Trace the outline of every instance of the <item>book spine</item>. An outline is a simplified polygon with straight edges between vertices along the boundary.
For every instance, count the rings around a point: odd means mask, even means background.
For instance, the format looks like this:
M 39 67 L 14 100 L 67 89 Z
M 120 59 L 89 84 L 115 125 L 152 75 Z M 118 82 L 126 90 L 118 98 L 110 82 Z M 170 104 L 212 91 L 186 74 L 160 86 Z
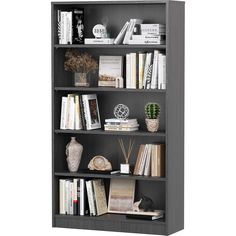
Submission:
M 131 73 L 130 67 L 131 69 L 131 58 L 130 54 L 126 54 L 126 88 L 130 88 L 131 87 L 130 83 Z
M 126 33 L 124 37 L 123 44 L 127 44 L 129 39 L 130 39 L 130 35 L 133 33 L 130 34 L 130 32 L 133 32 L 131 30 L 133 26 L 133 21 L 135 20 L 131 19 L 128 26 Z
M 94 207 L 94 202 L 93 198 L 92 185 L 91 181 L 86 181 L 87 194 L 88 198 L 90 212 L 90 216 L 95 216 Z
M 61 43 L 61 12 L 59 9 L 57 12 L 57 23 L 58 37 L 58 41 L 60 45 Z
M 162 83 L 163 81 L 162 85 L 162 89 L 166 89 L 166 55 L 163 55 L 163 79 Z
M 61 44 L 65 44 L 65 12 L 62 11 L 60 12 L 61 16 Z
M 70 181 L 69 186 L 69 211 L 70 215 L 73 215 L 73 182 Z
M 95 38 L 85 38 L 85 44 L 114 44 L 114 40 L 115 39 L 111 38 L 97 39 Z
M 153 177 L 157 176 L 157 145 L 152 145 L 151 160 L 151 176 L 153 176 Z
M 69 107 L 68 122 L 68 129 L 74 130 L 73 129 L 75 128 L 74 124 L 75 126 L 75 107 L 74 96 L 70 95 L 68 95 L 69 103 Z
M 130 88 L 135 89 L 136 89 L 136 53 L 132 53 L 130 54 L 131 62 L 131 83 Z
M 65 182 L 65 214 L 69 214 L 69 182 L 67 179 Z
M 82 99 L 83 105 L 84 115 L 86 127 L 86 130 L 89 130 L 89 112 L 88 110 L 89 106 L 88 101 L 86 97 L 86 95 L 82 95 Z
M 143 88 L 147 89 L 145 88 L 147 88 L 146 84 L 147 86 L 147 80 L 149 67 L 151 63 L 151 61 L 152 53 L 147 53 L 146 55 L 146 59 L 144 69 L 144 75 L 143 84 Z
M 82 99 L 82 95 L 80 96 L 79 97 L 80 105 L 81 119 L 82 126 L 85 131 L 86 129 L 86 123 L 85 119 L 84 108 Z
M 143 175 L 144 171 L 145 164 L 148 150 L 148 144 L 146 144 L 144 148 L 144 150 L 143 154 L 141 158 L 141 161 L 138 172 L 138 175 Z
M 80 196 L 79 203 L 80 207 L 78 208 L 79 210 L 79 215 L 84 216 L 85 214 L 85 180 L 83 179 L 81 179 L 79 180 L 80 184 L 79 182 L 80 190 Z
M 139 70 L 138 77 L 139 77 L 138 84 L 138 88 L 141 89 L 143 88 L 143 82 L 144 70 L 145 54 L 143 53 L 139 53 L 139 57 L 138 62 L 139 66 L 138 64 L 138 72 Z
M 65 207 L 65 181 L 64 179 L 60 179 L 59 182 L 59 198 L 60 206 L 59 213 L 62 214 L 66 214 Z
M 151 171 L 150 167 L 151 169 L 151 150 L 152 146 L 150 143 L 148 146 L 148 151 L 145 165 L 144 172 L 144 176 L 150 176 Z
M 166 89 L 166 56 L 162 54 L 159 54 L 158 72 L 158 89 Z
M 67 99 L 66 97 L 62 97 L 61 108 L 61 116 L 60 125 L 60 129 L 61 129 L 65 130 L 66 128 L 66 124 L 67 120 L 66 122 L 67 112 Z
M 114 41 L 114 44 L 120 44 L 122 40 L 122 37 L 124 37 L 125 32 L 127 29 L 129 24 L 128 20 L 123 27 Z
M 80 193 L 79 190 L 78 179 L 73 179 L 73 196 L 72 194 L 73 198 L 72 200 L 73 202 L 73 215 L 78 215 L 78 206 L 79 208 L 78 202 L 80 201 L 78 201 Z
M 81 116 L 80 107 L 79 95 L 75 95 L 75 129 L 77 130 L 81 130 L 82 128 Z
M 154 50 L 153 65 L 153 69 L 151 83 L 151 89 L 157 89 L 158 87 L 158 54 L 159 54 L 158 50 Z

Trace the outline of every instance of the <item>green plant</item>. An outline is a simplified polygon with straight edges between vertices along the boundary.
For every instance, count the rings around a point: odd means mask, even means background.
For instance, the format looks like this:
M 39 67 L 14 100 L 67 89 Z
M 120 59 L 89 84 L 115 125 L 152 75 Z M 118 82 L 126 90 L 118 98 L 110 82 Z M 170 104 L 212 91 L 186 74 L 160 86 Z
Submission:
M 147 103 L 145 106 L 145 114 L 147 119 L 157 119 L 159 117 L 160 111 L 160 105 L 157 103 Z

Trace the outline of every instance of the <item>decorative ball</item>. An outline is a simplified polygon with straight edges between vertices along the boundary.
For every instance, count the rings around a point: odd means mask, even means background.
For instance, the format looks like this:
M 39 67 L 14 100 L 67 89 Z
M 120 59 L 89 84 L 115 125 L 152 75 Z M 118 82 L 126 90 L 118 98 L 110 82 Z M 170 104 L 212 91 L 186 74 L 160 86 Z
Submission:
M 93 29 L 93 34 L 95 37 L 96 38 L 105 38 L 107 34 L 107 31 L 105 26 L 101 24 L 98 24 L 94 26 Z
M 126 105 L 122 104 L 119 104 L 115 106 L 114 111 L 114 116 L 118 119 L 127 119 L 129 115 L 129 109 Z

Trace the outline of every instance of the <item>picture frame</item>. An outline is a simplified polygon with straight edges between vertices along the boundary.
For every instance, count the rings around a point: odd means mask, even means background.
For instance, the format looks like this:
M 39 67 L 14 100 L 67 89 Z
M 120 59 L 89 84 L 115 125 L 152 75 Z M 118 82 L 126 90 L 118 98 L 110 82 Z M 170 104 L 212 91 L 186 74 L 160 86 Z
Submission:
M 82 98 L 84 109 L 86 124 L 86 126 L 87 130 L 100 129 L 101 127 L 101 123 L 99 109 L 97 95 L 95 94 L 85 94 L 87 95 L 82 95 Z
M 109 196 L 108 205 L 108 212 L 111 213 L 126 214 L 126 212 L 134 210 L 133 209 L 134 198 L 135 192 L 135 180 L 123 179 L 111 179 L 110 184 Z

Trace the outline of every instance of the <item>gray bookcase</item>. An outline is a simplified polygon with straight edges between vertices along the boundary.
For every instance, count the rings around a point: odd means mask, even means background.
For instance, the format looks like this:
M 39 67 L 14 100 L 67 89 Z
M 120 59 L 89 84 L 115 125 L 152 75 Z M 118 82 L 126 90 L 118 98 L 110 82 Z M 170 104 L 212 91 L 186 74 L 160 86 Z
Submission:
M 174 1 L 137 1 L 97 2 L 52 2 L 52 223 L 53 227 L 73 228 L 138 233 L 168 235 L 178 231 L 184 228 L 184 2 Z M 102 88 L 87 88 L 73 87 L 72 73 L 64 71 L 64 55 L 67 48 L 75 48 L 83 52 L 88 52 L 96 58 L 100 55 L 124 55 L 130 52 L 150 52 L 157 49 L 166 53 L 167 59 L 167 90 L 145 90 Z M 156 208 L 165 210 L 165 219 L 151 221 L 126 219 L 125 215 L 107 214 L 99 217 L 59 215 L 59 178 L 73 178 L 75 177 L 82 178 L 103 178 L 107 187 L 111 178 L 124 178 L 136 180 L 136 200 L 143 193 L 153 199 Z M 85 37 L 92 37 L 91 28 L 105 17 L 109 22 L 111 37 L 116 37 L 125 22 L 131 18 L 140 18 L 148 22 L 156 22 L 166 24 L 166 45 L 59 45 L 57 37 L 57 10 L 79 8 L 84 8 L 85 20 Z M 85 168 L 93 155 L 101 154 L 110 159 L 114 167 L 118 168 L 123 157 L 116 138 L 122 137 L 125 141 L 132 137 L 136 140 L 131 163 L 135 163 L 139 145 L 143 143 L 150 143 L 161 142 L 166 144 L 166 174 L 165 178 L 134 176 L 117 176 L 98 174 L 68 173 L 65 152 L 65 147 L 71 136 L 76 136 L 77 140 L 84 146 L 84 150 L 80 168 Z M 113 107 L 120 102 L 130 106 L 130 117 L 137 117 L 140 124 L 140 131 L 132 132 L 107 132 L 100 130 L 84 131 L 60 130 L 61 97 L 70 93 L 76 93 L 81 94 L 96 93 L 98 98 L 101 120 L 113 116 Z M 144 105 L 149 101 L 156 101 L 161 105 L 160 130 L 156 133 L 148 133 L 145 126 Z

